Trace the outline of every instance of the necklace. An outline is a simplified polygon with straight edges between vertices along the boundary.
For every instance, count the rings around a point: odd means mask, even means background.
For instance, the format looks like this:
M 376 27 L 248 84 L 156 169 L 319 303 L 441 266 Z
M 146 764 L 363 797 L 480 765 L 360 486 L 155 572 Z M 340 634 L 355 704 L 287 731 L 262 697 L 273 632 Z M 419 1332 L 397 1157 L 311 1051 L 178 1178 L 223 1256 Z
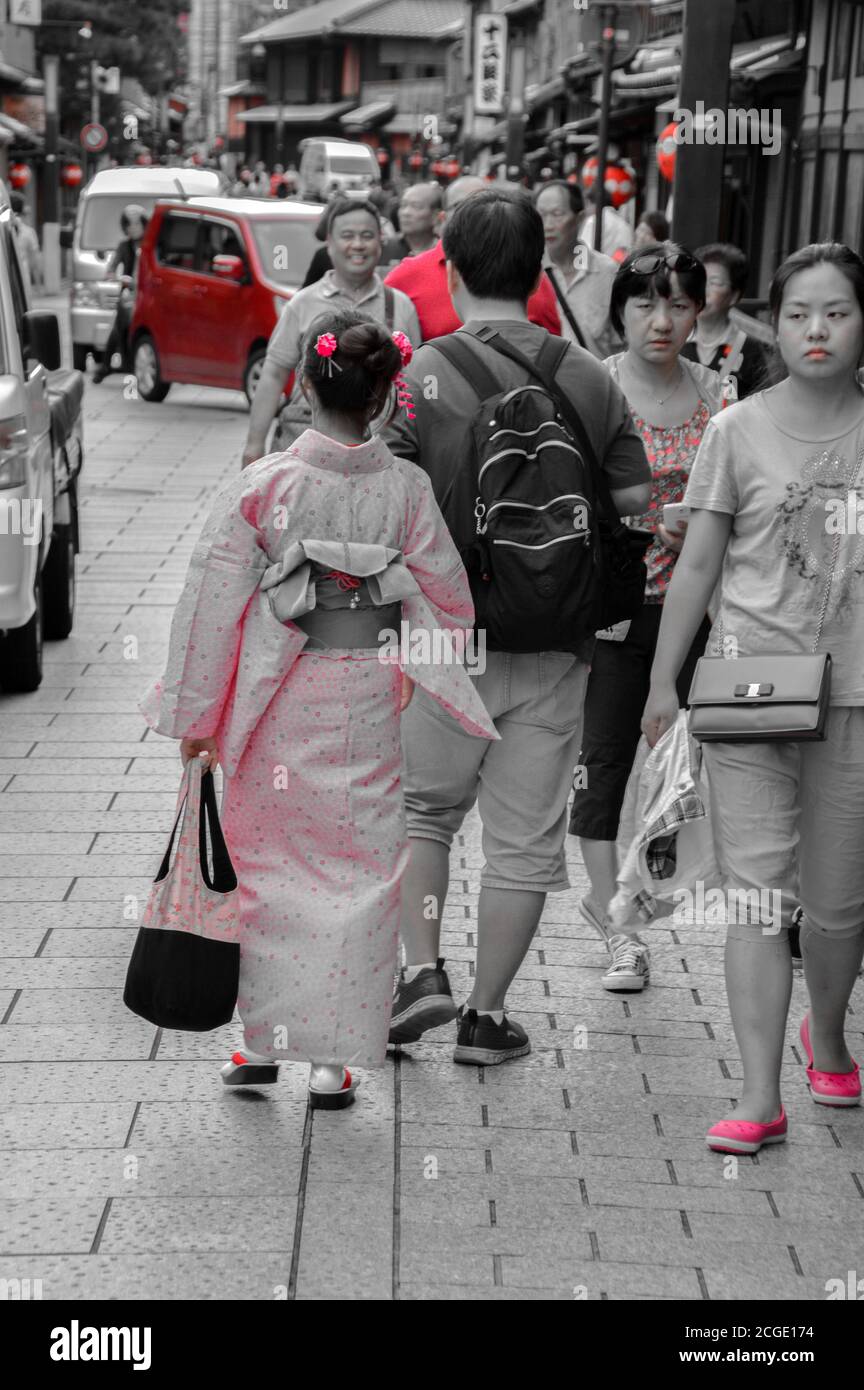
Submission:
M 650 388 L 644 387 L 651 395 L 652 399 L 656 404 L 661 405 L 665 404 L 676 392 L 684 379 L 684 368 L 679 360 L 679 373 L 674 386 L 664 397 L 660 398 L 654 396 Z M 628 369 L 633 379 L 641 387 L 644 383 L 640 382 L 639 378 L 633 369 L 630 363 L 628 363 Z

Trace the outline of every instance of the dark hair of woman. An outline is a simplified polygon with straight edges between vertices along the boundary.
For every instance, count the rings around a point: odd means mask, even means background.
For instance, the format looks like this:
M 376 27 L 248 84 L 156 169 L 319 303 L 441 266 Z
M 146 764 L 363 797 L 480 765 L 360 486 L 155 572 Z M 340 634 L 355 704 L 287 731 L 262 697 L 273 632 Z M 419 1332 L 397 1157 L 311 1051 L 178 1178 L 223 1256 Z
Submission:
M 668 299 L 672 296 L 671 275 L 676 274 L 682 291 L 700 310 L 705 306 L 706 274 L 704 266 L 687 250 L 674 242 L 667 241 L 633 249 L 621 265 L 612 284 L 610 308 L 610 320 L 617 333 L 625 337 L 623 315 L 624 307 L 628 299 L 659 296 Z M 640 272 L 634 268 L 637 263 L 650 261 L 653 256 L 658 262 L 657 268 L 647 273 Z M 681 267 L 673 268 L 676 259 L 681 259 Z
M 303 374 L 324 409 L 347 414 L 357 414 L 371 420 L 383 410 L 395 376 L 401 371 L 402 360 L 398 347 L 385 327 L 364 315 L 350 311 L 322 313 L 310 326 L 304 340 L 302 360 Z M 316 348 L 319 338 L 328 333 L 336 340 L 336 347 L 330 356 L 321 355 Z
M 835 242 L 812 243 L 801 248 L 788 257 L 776 270 L 769 289 L 769 306 L 772 322 L 776 329 L 786 287 L 789 281 L 794 274 L 821 264 L 833 264 L 845 277 L 851 285 L 858 303 L 864 314 L 864 264 L 857 254 L 844 244 Z M 788 376 L 788 370 L 776 342 L 766 353 L 766 370 L 760 386 L 763 390 L 777 384 Z
M 663 242 L 669 239 L 670 233 L 670 224 L 668 218 L 658 210 L 647 210 L 642 213 L 638 225 L 644 225 L 648 227 L 657 242 Z
M 769 305 L 772 319 L 776 327 L 786 287 L 792 276 L 801 271 L 823 264 L 833 265 L 840 271 L 851 285 L 860 308 L 864 315 L 864 262 L 850 247 L 838 242 L 812 243 L 801 248 L 788 257 L 776 270 L 769 289 Z

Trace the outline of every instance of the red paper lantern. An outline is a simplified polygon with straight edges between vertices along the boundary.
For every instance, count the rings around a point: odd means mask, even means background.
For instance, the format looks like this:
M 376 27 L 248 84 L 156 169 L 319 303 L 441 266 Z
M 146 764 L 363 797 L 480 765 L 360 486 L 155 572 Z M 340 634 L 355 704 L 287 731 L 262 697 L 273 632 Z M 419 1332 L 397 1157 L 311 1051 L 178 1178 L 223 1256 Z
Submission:
M 461 168 L 459 160 L 455 158 L 452 158 L 447 161 L 445 171 L 446 175 L 452 179 L 455 179 L 460 174 Z
M 634 196 L 636 189 L 636 182 L 633 170 L 624 164 L 611 165 L 606 164 L 605 189 L 609 202 L 613 208 L 620 208 Z M 581 176 L 582 186 L 589 191 L 596 181 L 598 166 L 597 157 L 591 157 L 583 166 Z
M 379 166 L 385 166 L 389 161 L 389 155 L 385 149 L 378 149 L 376 156 Z
M 677 151 L 677 143 L 674 137 L 677 127 L 675 122 L 670 122 L 659 134 L 656 147 L 656 160 L 661 173 L 666 180 L 671 183 L 674 179 Z
M 137 155 L 135 161 L 136 165 L 143 166 L 150 166 L 153 162 L 152 155 L 148 152 L 142 152 Z
M 416 170 L 422 169 L 423 161 L 423 156 L 419 152 L 415 152 L 410 155 L 408 162 L 411 169 Z
M 81 184 L 83 177 L 83 171 L 80 165 L 76 163 L 72 163 L 64 166 L 61 170 L 60 175 L 60 180 L 64 187 L 75 188 Z
M 31 171 L 28 165 L 19 162 L 10 166 L 9 171 L 9 182 L 14 189 L 24 189 L 29 183 L 32 176 Z

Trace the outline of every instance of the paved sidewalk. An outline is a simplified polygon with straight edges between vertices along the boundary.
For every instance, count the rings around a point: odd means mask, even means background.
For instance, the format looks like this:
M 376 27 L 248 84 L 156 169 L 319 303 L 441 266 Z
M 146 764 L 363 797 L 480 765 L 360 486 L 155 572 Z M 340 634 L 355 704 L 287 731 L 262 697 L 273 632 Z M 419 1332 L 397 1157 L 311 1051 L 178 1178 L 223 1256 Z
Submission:
M 806 1002 L 797 976 L 784 1077 L 791 1140 L 756 1159 L 726 1160 L 705 1150 L 703 1133 L 736 1096 L 740 1067 L 725 1005 L 720 933 L 704 929 L 651 931 L 654 982 L 642 996 L 611 996 L 599 987 L 605 952 L 576 910 L 585 879 L 571 841 L 572 892 L 550 897 L 537 940 L 510 994 L 512 1013 L 530 1031 L 533 1053 L 523 1061 L 485 1070 L 452 1065 L 452 1026 L 364 1076 L 357 1104 L 345 1114 L 306 1114 L 305 1067 L 286 1065 L 278 1086 L 247 1094 L 225 1091 L 218 1070 L 242 1036 L 236 1025 L 205 1036 L 160 1031 L 125 1011 L 121 991 L 137 921 L 170 827 L 180 768 L 176 745 L 147 731 L 135 707 L 143 685 L 158 668 L 174 603 L 213 488 L 236 468 L 247 417 L 240 395 L 177 387 L 162 406 L 126 401 L 119 376 L 88 392 L 79 616 L 72 639 L 49 645 L 46 681 L 35 695 L 0 699 L 0 1047 L 2 1051 L 0 1278 L 41 1279 L 43 1298 L 230 1299 L 825 1299 L 825 1282 L 864 1268 L 864 1112 L 819 1109 L 807 1093 L 795 1032 Z M 455 851 L 444 947 L 458 1000 L 465 997 L 472 969 L 480 856 L 478 823 L 472 816 Z M 864 1002 L 859 985 L 850 1022 L 853 1052 L 864 1054 Z

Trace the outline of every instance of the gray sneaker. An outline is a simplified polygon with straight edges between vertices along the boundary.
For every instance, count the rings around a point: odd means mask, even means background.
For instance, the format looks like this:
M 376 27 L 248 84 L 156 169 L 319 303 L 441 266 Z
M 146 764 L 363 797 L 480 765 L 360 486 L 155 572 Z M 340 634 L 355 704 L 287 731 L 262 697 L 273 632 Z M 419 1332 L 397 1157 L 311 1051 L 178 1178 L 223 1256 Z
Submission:
M 609 938 L 611 965 L 602 977 L 601 982 L 604 988 L 613 992 L 641 992 L 650 981 L 650 954 L 647 946 L 638 938 L 622 934 L 615 934 Z

